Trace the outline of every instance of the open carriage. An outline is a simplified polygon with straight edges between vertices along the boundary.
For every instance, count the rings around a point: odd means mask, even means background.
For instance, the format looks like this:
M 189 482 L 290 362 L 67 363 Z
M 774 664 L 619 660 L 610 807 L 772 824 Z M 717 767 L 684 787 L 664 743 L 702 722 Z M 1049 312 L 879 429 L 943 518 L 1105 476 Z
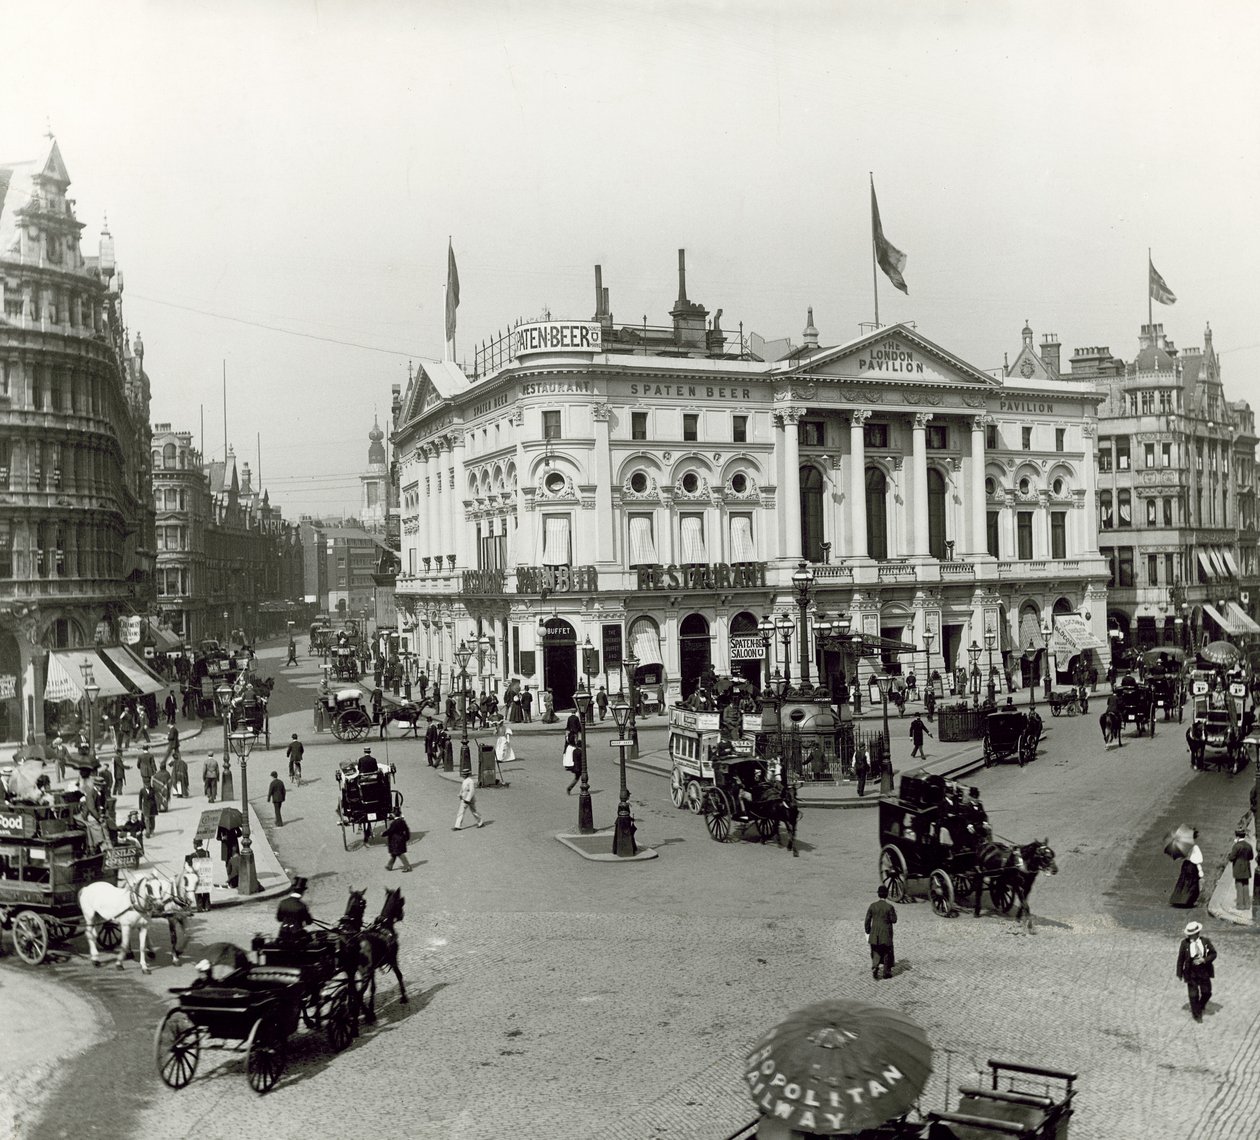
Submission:
M 355 999 L 351 987 L 358 982 L 339 967 L 339 940 L 335 934 L 315 934 L 302 946 L 269 941 L 258 944 L 255 960 L 237 946 L 221 943 L 211 947 L 194 983 L 169 990 L 177 999 L 157 1028 L 154 1047 L 156 1066 L 163 1082 L 174 1090 L 184 1088 L 196 1074 L 202 1048 L 223 1048 L 246 1053 L 246 1074 L 252 1089 L 261 1095 L 273 1088 L 285 1071 L 289 1039 L 302 1024 L 312 1029 L 323 1029 L 333 1050 L 344 1050 L 354 1035 L 356 1022 Z
M 1080 698 L 1077 689 L 1068 689 L 1066 690 L 1052 690 L 1049 696 L 1049 703 L 1052 715 L 1056 717 L 1063 715 L 1075 716 L 1080 709 Z
M 366 737 L 372 725 L 372 717 L 364 706 L 362 690 L 355 688 L 346 688 L 323 694 L 320 699 L 333 734 L 339 740 L 356 741 Z
M 403 801 L 402 793 L 392 787 L 392 776 L 397 773 L 394 764 L 381 764 L 368 751 L 356 760 L 342 761 L 336 774 L 340 792 L 337 814 L 345 849 L 349 849 L 349 831 L 360 830 L 365 847 L 371 842 L 375 828 L 383 829 L 400 814 Z
M 1162 711 L 1164 721 L 1169 721 L 1175 717 L 1179 722 L 1184 721 L 1185 687 L 1180 672 L 1172 673 L 1148 673 L 1147 682 L 1154 697 L 1155 709 Z
M 794 840 L 797 812 L 795 795 L 792 789 L 769 777 L 765 759 L 736 756 L 727 744 L 724 754 L 715 755 L 712 761 L 713 784 L 704 790 L 701 808 L 710 837 L 719 842 L 726 842 L 733 830 L 742 835 L 745 827 L 754 826 L 761 841 L 779 837 L 780 826 L 786 826 L 790 837 L 789 846 L 795 854 Z
M 360 679 L 359 659 L 356 648 L 350 644 L 338 643 L 331 648 L 331 657 L 332 675 L 334 679 L 343 681 L 356 682 Z
M 1191 728 L 1187 733 L 1187 743 L 1190 749 L 1192 767 L 1217 769 L 1235 773 L 1245 767 L 1246 759 L 1239 722 L 1230 697 L 1224 694 L 1209 694 L 1194 698 L 1194 714 Z

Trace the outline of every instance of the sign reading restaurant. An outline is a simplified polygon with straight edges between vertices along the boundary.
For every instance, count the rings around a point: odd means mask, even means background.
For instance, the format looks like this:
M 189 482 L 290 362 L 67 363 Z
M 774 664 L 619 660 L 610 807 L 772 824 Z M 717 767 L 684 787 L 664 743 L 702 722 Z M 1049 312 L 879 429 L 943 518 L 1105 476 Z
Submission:
M 511 331 L 511 356 L 515 358 L 534 353 L 573 352 L 597 353 L 602 351 L 602 328 L 598 322 L 535 322 L 518 326 Z
M 659 565 L 640 566 L 637 570 L 637 590 L 713 590 L 725 588 L 750 588 L 766 586 L 766 562 L 750 562 L 733 564 Z

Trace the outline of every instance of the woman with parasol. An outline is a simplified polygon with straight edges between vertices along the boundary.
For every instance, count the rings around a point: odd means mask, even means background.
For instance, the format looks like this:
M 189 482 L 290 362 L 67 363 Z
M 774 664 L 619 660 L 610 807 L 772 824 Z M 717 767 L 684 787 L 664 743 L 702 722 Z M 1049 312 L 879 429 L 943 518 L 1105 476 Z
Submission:
M 1182 860 L 1181 870 L 1170 899 L 1170 906 L 1181 908 L 1191 908 L 1196 905 L 1201 891 L 1203 871 L 1202 867 L 1203 857 L 1197 841 L 1199 837 L 1199 831 L 1183 824 L 1168 836 L 1163 850 L 1172 858 Z

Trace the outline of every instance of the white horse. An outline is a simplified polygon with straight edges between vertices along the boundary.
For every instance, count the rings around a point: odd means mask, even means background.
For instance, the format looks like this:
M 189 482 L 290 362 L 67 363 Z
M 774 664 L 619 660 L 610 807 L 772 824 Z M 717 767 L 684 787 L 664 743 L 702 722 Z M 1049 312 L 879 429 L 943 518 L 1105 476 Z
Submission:
M 78 898 L 84 920 L 85 932 L 93 965 L 99 967 L 101 962 L 97 939 L 98 928 L 105 922 L 117 922 L 121 929 L 121 939 L 115 965 L 121 971 L 125 957 L 130 953 L 132 927 L 139 929 L 139 959 L 141 970 L 148 974 L 147 939 L 149 921 L 163 919 L 194 907 L 193 896 L 196 885 L 196 873 L 187 867 L 172 879 L 149 873 L 132 878 L 126 886 L 117 886 L 104 881 L 91 883 L 80 890 Z M 176 954 L 173 935 L 173 955 Z

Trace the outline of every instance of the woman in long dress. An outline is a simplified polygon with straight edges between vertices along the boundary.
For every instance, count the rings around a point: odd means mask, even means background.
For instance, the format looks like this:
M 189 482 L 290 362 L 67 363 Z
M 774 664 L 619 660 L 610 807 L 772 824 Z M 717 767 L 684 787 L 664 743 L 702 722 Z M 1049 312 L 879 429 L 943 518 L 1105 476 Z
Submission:
M 1202 854 L 1197 841 L 1199 834 L 1197 828 L 1194 832 L 1194 842 L 1189 852 L 1182 861 L 1180 874 L 1170 900 L 1170 905 L 1179 908 L 1192 908 L 1197 904 L 1202 884 Z

